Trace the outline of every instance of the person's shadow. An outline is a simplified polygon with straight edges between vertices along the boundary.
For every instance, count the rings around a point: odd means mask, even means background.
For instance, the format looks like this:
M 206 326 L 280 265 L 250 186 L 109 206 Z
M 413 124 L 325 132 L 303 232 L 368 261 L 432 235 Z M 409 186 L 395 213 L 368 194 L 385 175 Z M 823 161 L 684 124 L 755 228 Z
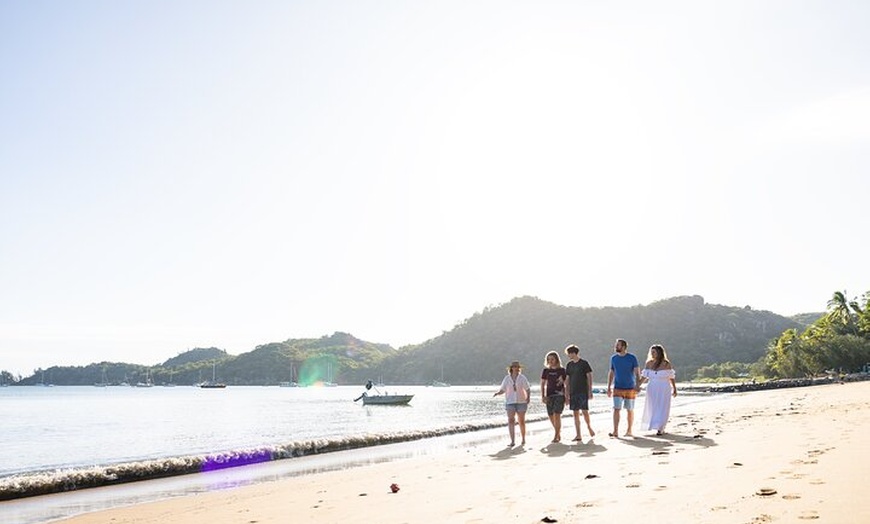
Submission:
M 653 449 L 654 454 L 657 450 L 666 452 L 674 447 L 675 444 L 690 444 L 705 447 L 710 447 L 718 445 L 714 440 L 700 434 L 696 434 L 692 436 L 666 433 L 662 435 L 625 437 L 619 438 L 622 442 L 636 447 Z
M 589 457 L 608 450 L 605 446 L 596 443 L 594 436 L 585 442 L 573 442 L 570 448 L 570 451 L 575 453 L 579 457 Z
M 520 445 L 516 446 L 510 447 L 505 447 L 495 453 L 489 455 L 492 459 L 497 460 L 509 460 L 514 459 L 523 454 L 527 452 L 526 446 Z

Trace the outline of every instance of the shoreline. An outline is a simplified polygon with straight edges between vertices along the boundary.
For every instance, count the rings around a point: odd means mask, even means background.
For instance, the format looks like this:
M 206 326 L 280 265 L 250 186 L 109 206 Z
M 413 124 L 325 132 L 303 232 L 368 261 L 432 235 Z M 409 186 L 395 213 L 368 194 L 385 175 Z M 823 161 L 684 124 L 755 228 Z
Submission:
M 526 448 L 505 448 L 506 429 L 491 430 L 494 439 L 471 448 L 453 448 L 437 454 L 403 458 L 85 514 L 62 520 L 68 524 L 124 523 L 159 524 L 255 522 L 262 524 L 292 521 L 343 522 L 539 522 L 545 517 L 561 522 L 599 521 L 634 517 L 654 522 L 688 521 L 714 524 L 822 519 L 827 522 L 859 522 L 870 510 L 870 502 L 862 494 L 863 473 L 870 461 L 861 451 L 870 420 L 866 405 L 870 397 L 870 383 L 865 381 L 732 394 L 674 408 L 667 433 L 661 438 L 635 428 L 636 438 L 607 438 L 609 414 L 592 419 L 598 435 L 579 444 L 549 444 L 550 428 L 546 421 L 531 424 Z M 574 429 L 569 417 L 564 429 L 568 437 Z M 389 485 L 396 484 L 401 490 L 392 494 Z

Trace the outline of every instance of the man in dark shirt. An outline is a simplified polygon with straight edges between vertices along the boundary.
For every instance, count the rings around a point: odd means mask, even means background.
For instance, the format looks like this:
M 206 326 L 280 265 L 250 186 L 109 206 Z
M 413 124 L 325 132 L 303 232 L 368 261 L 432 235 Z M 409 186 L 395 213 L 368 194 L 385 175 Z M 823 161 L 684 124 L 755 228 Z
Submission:
M 582 442 L 579 412 L 582 412 L 590 437 L 594 437 L 595 433 L 591 426 L 589 411 L 589 400 L 593 399 L 592 384 L 592 369 L 588 362 L 579 356 L 579 348 L 575 345 L 570 345 L 564 350 L 569 359 L 566 365 L 566 372 L 568 379 L 568 387 L 566 396 L 569 400 L 569 407 L 573 413 L 575 429 L 575 437 L 573 441 Z

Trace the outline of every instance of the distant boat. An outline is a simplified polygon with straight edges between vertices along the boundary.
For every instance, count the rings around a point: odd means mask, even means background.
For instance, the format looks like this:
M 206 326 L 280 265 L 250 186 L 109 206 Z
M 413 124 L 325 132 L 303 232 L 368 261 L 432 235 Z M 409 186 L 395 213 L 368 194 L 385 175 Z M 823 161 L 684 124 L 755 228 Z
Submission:
M 402 394 L 390 394 L 386 392 L 382 393 L 373 384 L 370 379 L 365 386 L 367 391 L 354 400 L 355 401 L 362 400 L 364 405 L 406 405 L 410 402 L 414 395 Z M 374 388 L 375 392 L 370 395 L 368 391 L 372 390 Z
M 382 394 L 380 395 L 377 394 L 373 395 L 366 395 L 362 397 L 363 405 L 406 405 L 410 402 L 414 395 L 398 395 Z
M 216 364 L 213 364 L 213 377 L 211 381 L 202 382 L 199 386 L 200 388 L 213 389 L 221 389 L 226 388 L 226 384 L 217 382 L 216 379 Z
M 442 363 L 441 370 L 441 379 L 439 380 L 433 380 L 430 384 L 430 386 L 435 387 L 451 387 L 451 384 L 444 382 L 444 370 L 443 365 Z
M 96 387 L 107 387 L 109 384 L 107 380 L 106 374 L 106 370 L 107 369 L 103 368 L 101 374 L 101 381 L 99 382 L 94 383 L 95 388 Z
M 298 383 L 295 376 L 295 367 L 293 363 L 291 363 L 290 374 L 290 381 L 283 382 L 279 382 L 279 387 L 299 387 Z
M 331 363 L 328 363 L 327 368 L 327 380 L 323 382 L 323 386 L 328 387 L 337 387 L 338 385 L 337 383 L 333 382 L 333 378 L 332 369 Z
M 150 375 L 150 370 L 146 370 L 146 374 L 145 379 L 143 382 L 137 382 L 134 387 L 141 388 L 148 388 L 153 387 L 153 384 Z

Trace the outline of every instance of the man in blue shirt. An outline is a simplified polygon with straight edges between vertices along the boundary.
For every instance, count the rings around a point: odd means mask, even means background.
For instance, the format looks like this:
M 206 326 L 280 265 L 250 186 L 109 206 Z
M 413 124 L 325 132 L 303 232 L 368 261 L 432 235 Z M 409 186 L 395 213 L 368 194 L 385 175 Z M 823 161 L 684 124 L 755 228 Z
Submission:
M 632 430 L 634 415 L 634 406 L 640 382 L 640 374 L 638 361 L 635 356 L 627 351 L 627 342 L 622 339 L 617 339 L 614 345 L 614 353 L 611 357 L 608 379 L 607 395 L 613 399 L 613 433 L 608 433 L 610 437 L 618 438 L 618 428 L 621 416 L 621 411 L 624 406 L 627 411 L 627 430 L 624 436 L 633 436 Z

